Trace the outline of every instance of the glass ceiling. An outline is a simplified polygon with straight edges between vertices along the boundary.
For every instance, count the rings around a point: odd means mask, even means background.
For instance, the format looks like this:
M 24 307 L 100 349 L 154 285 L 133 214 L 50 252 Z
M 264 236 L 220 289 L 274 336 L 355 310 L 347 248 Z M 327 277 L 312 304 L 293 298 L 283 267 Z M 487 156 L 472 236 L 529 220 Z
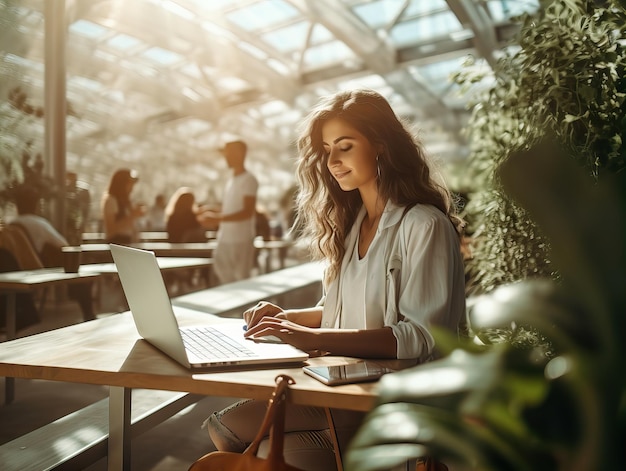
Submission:
M 481 58 L 480 67 L 492 65 L 499 50 L 508 45 L 514 31 L 509 18 L 538 8 L 538 0 L 98 0 L 46 0 L 55 7 L 66 9 L 67 27 L 65 63 L 67 97 L 66 166 L 91 186 L 95 203 L 92 215 L 97 218 L 97 202 L 115 168 L 124 166 L 136 168 L 142 176 L 133 196 L 150 203 L 159 191 L 169 195 L 179 186 L 193 186 L 200 201 L 218 200 L 227 170 L 217 150 L 222 140 L 238 135 L 249 143 L 249 168 L 260 178 L 260 203 L 270 209 L 293 183 L 294 140 L 297 124 L 321 95 L 356 86 L 375 88 L 389 99 L 397 113 L 416 124 L 430 151 L 446 163 L 465 158 L 467 151 L 461 132 L 467 118 L 467 97 L 448 78 L 470 54 Z M 45 17 L 45 0 L 0 0 L 0 92 L 1 152 L 21 155 L 28 144 L 33 152 L 44 152 L 45 119 L 33 110 L 44 109 Z

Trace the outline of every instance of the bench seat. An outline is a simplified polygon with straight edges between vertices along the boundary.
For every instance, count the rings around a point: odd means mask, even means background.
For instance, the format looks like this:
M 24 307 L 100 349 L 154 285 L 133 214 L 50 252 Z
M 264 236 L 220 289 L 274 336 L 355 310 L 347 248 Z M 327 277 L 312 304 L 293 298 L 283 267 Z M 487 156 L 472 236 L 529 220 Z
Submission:
M 72 470 L 81 469 L 107 456 L 109 416 L 109 398 L 101 400 L 67 415 L 0 446 L 0 462 L 3 471 L 23 471 Z M 187 393 L 141 389 L 132 390 L 131 435 L 135 437 L 163 422 L 188 406 L 197 402 L 206 396 Z

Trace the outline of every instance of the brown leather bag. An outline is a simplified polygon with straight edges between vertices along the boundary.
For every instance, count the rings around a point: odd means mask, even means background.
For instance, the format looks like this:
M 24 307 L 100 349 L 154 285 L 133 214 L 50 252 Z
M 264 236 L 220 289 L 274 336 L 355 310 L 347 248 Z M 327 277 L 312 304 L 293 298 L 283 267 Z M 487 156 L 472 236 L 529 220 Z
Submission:
M 285 463 L 283 454 L 285 413 L 289 385 L 296 382 L 288 375 L 280 375 L 275 378 L 277 384 L 269 402 L 269 406 L 261 426 L 254 440 L 243 453 L 215 451 L 207 454 L 200 458 L 191 465 L 188 471 L 303 471 Z M 266 459 L 256 456 L 261 442 L 269 432 L 270 441 L 270 450 Z
M 427 457 L 429 458 L 424 458 L 418 461 L 416 465 L 416 471 L 448 471 L 448 467 L 444 464 L 438 461 L 433 458 Z

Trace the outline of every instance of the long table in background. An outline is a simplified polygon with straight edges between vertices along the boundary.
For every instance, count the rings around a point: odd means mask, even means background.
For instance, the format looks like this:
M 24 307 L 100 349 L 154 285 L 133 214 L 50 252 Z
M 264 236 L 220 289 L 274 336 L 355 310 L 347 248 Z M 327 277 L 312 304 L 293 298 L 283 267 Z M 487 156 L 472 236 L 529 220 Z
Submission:
M 217 245 L 217 241 L 213 239 L 206 242 L 184 243 L 156 242 L 140 242 L 129 244 L 129 246 L 145 250 L 153 251 L 157 257 L 211 257 Z M 262 270 L 266 273 L 272 270 L 273 264 L 278 266 L 278 268 L 284 268 L 286 264 L 286 259 L 289 248 L 295 244 L 292 240 L 268 240 L 257 239 L 253 242 L 258 251 L 265 251 L 265 263 Z M 82 262 L 86 264 L 91 263 L 103 263 L 112 262 L 112 257 L 110 251 L 109 244 L 105 243 L 85 243 L 81 244 L 82 254 Z M 276 263 L 272 264 L 272 260 L 276 257 Z
M 139 234 L 139 240 L 143 242 L 167 242 L 169 237 L 168 232 L 166 231 L 141 231 Z M 104 232 L 84 232 L 82 236 L 83 243 L 106 243 L 106 238 Z M 216 231 L 206 231 L 206 235 L 207 239 L 214 239 L 216 235 Z

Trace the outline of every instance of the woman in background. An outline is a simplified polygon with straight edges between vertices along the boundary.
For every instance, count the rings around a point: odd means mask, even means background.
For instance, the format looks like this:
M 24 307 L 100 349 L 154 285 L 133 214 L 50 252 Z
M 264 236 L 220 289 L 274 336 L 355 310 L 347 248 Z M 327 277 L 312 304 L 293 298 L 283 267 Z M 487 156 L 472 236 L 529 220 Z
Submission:
M 138 240 L 138 232 L 137 221 L 145 215 L 145 205 L 139 204 L 134 204 L 131 202 L 130 195 L 138 179 L 137 173 L 132 169 L 122 168 L 115 171 L 110 181 L 108 189 L 102 196 L 101 206 L 105 236 L 106 242 L 121 244 L 129 244 Z
M 173 243 L 190 242 L 203 242 L 207 241 L 206 232 L 209 226 L 203 225 L 202 210 L 196 203 L 195 196 L 191 188 L 187 187 L 181 187 L 171 197 L 165 209 L 166 229 L 168 233 L 168 240 Z

